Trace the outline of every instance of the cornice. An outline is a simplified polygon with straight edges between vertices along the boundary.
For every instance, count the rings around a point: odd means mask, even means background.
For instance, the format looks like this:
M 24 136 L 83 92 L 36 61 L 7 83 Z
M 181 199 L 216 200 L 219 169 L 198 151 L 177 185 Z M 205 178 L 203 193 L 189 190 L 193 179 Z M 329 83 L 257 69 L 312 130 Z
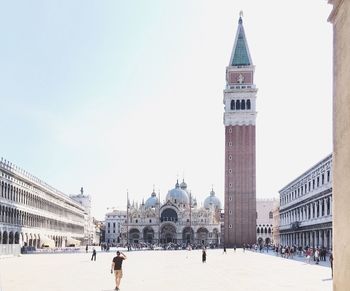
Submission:
M 334 6 L 327 20 L 332 23 L 334 24 L 335 22 L 335 18 L 336 18 L 341 7 L 344 2 L 344 0 L 328 0 L 328 3 Z

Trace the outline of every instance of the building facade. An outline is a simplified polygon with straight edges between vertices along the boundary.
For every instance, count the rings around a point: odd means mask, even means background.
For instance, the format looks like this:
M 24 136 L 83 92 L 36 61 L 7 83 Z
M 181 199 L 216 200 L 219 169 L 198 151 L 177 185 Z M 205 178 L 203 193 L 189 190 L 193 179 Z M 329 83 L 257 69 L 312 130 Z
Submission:
M 332 154 L 321 161 L 279 191 L 280 197 L 280 239 L 282 245 L 293 245 L 305 247 L 324 247 L 328 249 L 332 249 Z
M 217 198 L 213 189 L 204 201 L 203 207 L 198 207 L 196 200 L 187 189 L 187 185 L 184 181 L 180 184 L 177 182 L 174 189 L 170 190 L 167 194 L 164 202 L 161 203 L 154 190 L 150 197 L 139 205 L 136 203 L 128 203 L 127 216 L 127 222 L 121 226 L 122 230 L 122 237 L 124 242 L 135 243 L 166 244 L 171 243 L 181 245 L 193 244 L 210 246 L 208 245 L 218 246 L 220 242 L 221 226 L 220 222 L 221 204 L 220 200 Z
M 82 242 L 82 244 L 86 245 L 90 245 L 98 243 L 96 240 L 96 225 L 94 222 L 94 218 L 92 217 L 91 210 L 91 199 L 90 195 L 84 195 L 84 190 L 82 186 L 80 192 L 78 195 L 70 195 L 71 198 L 83 206 L 84 210 L 84 221 L 85 219 L 84 228 L 84 238 Z
M 50 186 L 43 181 L 5 160 L 1 159 L 0 164 L 0 244 L 5 245 L 18 244 L 21 246 L 30 246 L 38 248 L 45 247 L 62 247 L 72 245 L 78 245 L 84 237 L 84 207 L 60 191 Z
M 255 134 L 256 112 L 256 96 L 257 90 L 254 84 L 254 72 L 255 68 L 250 55 L 241 17 L 240 16 L 233 49 L 229 64 L 226 70 L 226 87 L 224 91 L 224 100 L 225 110 L 224 114 L 225 136 L 225 216 L 224 220 L 225 224 L 224 242 L 227 247 L 240 246 L 245 243 L 252 244 L 256 243 L 256 155 Z
M 280 245 L 280 234 L 279 230 L 280 226 L 280 207 L 279 200 L 275 200 L 273 211 L 273 228 L 272 232 L 273 238 L 273 243 L 276 245 Z
M 256 240 L 257 244 L 262 245 L 269 245 L 273 243 L 274 242 L 273 237 L 273 210 L 276 199 L 257 199 L 257 209 Z
M 350 240 L 349 222 L 350 218 L 350 129 L 350 116 L 349 112 L 350 96 L 349 84 L 350 76 L 350 36 L 349 32 L 350 22 L 350 0 L 327 0 L 331 4 L 333 8 L 328 20 L 332 23 L 333 29 L 333 146 L 334 168 L 334 178 L 333 180 L 334 192 L 334 276 L 333 285 L 334 291 L 338 291 L 347 290 L 349 285 L 350 271 L 350 254 L 348 245 Z M 319 5 L 324 5 L 321 1 Z
M 122 228 L 121 226 L 127 222 L 127 211 L 118 210 L 114 210 L 110 212 L 108 212 L 105 216 L 105 220 L 104 224 L 105 232 L 105 242 L 109 244 L 117 244 L 122 243 Z

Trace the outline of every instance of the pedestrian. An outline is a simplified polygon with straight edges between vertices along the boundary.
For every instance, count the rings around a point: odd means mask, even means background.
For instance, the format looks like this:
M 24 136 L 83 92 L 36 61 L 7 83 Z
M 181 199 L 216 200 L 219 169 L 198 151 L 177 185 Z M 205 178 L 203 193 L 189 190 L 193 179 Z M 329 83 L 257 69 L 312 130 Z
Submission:
M 333 279 L 333 255 L 331 251 L 330 254 L 329 259 L 331 267 L 332 277 Z
M 117 256 L 113 258 L 112 263 L 111 269 L 111 273 L 112 275 L 114 270 L 115 277 L 115 281 L 116 285 L 115 290 L 120 290 L 119 288 L 121 279 L 122 279 L 123 274 L 122 270 L 122 266 L 123 260 L 125 260 L 127 259 L 126 255 L 125 255 L 119 251 L 116 252 Z
M 202 254 L 202 262 L 205 263 L 206 261 L 206 251 L 207 250 L 203 249 Z
M 86 253 L 88 253 L 88 245 L 86 245 Z
M 314 253 L 314 257 L 317 265 L 318 263 L 319 265 L 319 254 L 320 256 L 319 250 L 317 247 Z
M 234 245 L 234 252 L 236 252 L 236 245 Z
M 96 252 L 95 248 L 93 248 L 92 257 L 91 258 L 91 262 L 92 260 L 96 261 Z
M 226 254 L 227 254 L 226 250 L 226 246 L 224 244 L 223 253 Z

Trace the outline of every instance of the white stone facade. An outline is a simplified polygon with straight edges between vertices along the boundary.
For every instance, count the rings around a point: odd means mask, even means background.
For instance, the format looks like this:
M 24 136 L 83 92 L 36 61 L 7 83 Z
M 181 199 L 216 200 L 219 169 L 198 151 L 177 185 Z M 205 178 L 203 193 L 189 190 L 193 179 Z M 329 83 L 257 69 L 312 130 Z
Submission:
M 121 230 L 121 226 L 126 223 L 127 219 L 127 211 L 116 210 L 112 210 L 114 211 L 109 212 L 105 215 L 105 219 L 104 223 L 105 227 L 105 243 L 112 244 L 117 244 L 121 243 L 121 235 L 122 231 Z
M 0 244 L 18 244 L 21 246 L 29 246 L 39 248 L 44 246 L 53 247 L 62 247 L 74 244 L 77 245 L 81 242 L 84 236 L 84 207 L 60 191 L 50 186 L 41 180 L 7 161 L 1 159 L 0 164 Z
M 84 238 L 82 244 L 87 245 L 97 244 L 95 236 L 96 230 L 96 226 L 93 221 L 93 218 L 91 212 L 91 197 L 88 195 L 84 195 L 84 194 L 83 186 L 80 191 L 80 194 L 76 195 L 70 195 L 71 198 L 80 204 L 84 207 L 84 221 L 85 219 L 84 228 Z
M 280 234 L 281 244 L 286 245 L 293 245 L 305 247 L 324 247 L 328 249 L 332 249 L 332 155 L 329 155 L 307 171 L 279 191 L 280 197 Z
M 274 242 L 273 241 L 273 211 L 275 203 L 276 203 L 276 199 L 257 199 L 257 244 L 269 245 Z
M 122 224 L 122 236 L 123 242 L 136 243 L 165 244 L 172 243 L 184 246 L 188 244 L 219 246 L 220 242 L 221 230 L 220 220 L 221 208 L 221 203 L 212 189 L 210 194 L 205 200 L 204 207 L 197 207 L 196 199 L 192 198 L 191 194 L 187 189 L 186 183 L 182 181 L 181 185 L 177 182 L 174 189 L 170 190 L 167 195 L 164 203 L 160 203 L 154 191 L 144 204 L 143 201 L 140 206 L 136 203 L 129 203 L 127 213 L 127 223 Z

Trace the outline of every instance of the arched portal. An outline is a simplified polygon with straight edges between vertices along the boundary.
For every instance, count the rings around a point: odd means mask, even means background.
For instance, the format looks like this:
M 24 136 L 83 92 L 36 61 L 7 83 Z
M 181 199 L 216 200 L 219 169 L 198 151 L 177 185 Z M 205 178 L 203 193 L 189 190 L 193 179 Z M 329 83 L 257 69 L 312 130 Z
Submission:
M 258 239 L 258 243 L 259 245 L 263 244 L 264 241 L 263 238 L 259 237 Z
M 8 236 L 7 231 L 4 231 L 3 233 L 2 240 L 2 244 L 8 244 Z
M 140 232 L 139 230 L 134 228 L 129 231 L 129 241 L 132 243 L 139 243 L 140 237 Z
M 143 238 L 144 242 L 151 243 L 153 243 L 154 237 L 154 232 L 153 228 L 148 226 L 143 229 Z
M 172 222 L 177 222 L 178 220 L 177 212 L 173 209 L 171 208 L 167 208 L 163 210 L 161 214 L 161 222 L 171 221 Z
M 20 242 L 20 237 L 19 232 L 16 232 L 14 238 L 14 242 L 15 244 L 19 244 Z
M 268 245 L 272 242 L 271 241 L 269 237 L 268 236 L 265 240 L 265 244 Z
M 175 243 L 177 242 L 176 237 L 176 229 L 174 225 L 170 224 L 165 224 L 161 229 L 161 243 Z
M 9 233 L 9 238 L 8 242 L 9 244 L 13 244 L 14 242 L 14 235 L 12 231 Z
M 187 243 L 188 244 L 193 242 L 194 234 L 194 232 L 192 228 L 190 227 L 185 227 L 182 232 L 182 237 L 183 243 Z
M 213 231 L 213 238 L 215 242 L 216 245 L 220 244 L 219 243 L 219 233 L 218 229 L 214 228 Z
M 202 227 L 197 230 L 197 240 L 200 244 L 205 245 L 207 243 L 208 235 L 208 230 L 206 228 Z

